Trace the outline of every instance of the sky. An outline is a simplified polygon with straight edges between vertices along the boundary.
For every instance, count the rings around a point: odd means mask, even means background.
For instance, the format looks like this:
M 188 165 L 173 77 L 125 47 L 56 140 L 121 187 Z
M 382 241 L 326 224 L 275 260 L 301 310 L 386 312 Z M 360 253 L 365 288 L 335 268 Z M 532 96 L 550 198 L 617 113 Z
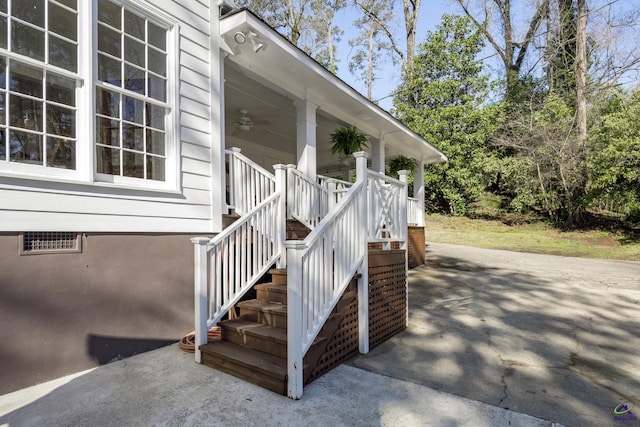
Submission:
M 353 53 L 348 41 L 357 37 L 357 31 L 353 25 L 353 21 L 359 17 L 356 9 L 351 7 L 339 11 L 336 15 L 336 25 L 345 32 L 337 48 L 338 68 L 337 75 L 357 90 L 366 95 L 366 86 L 364 82 L 356 80 L 354 76 L 349 70 L 349 58 Z M 454 11 L 449 0 L 422 0 L 417 31 L 417 38 L 418 44 L 424 40 L 428 31 L 432 31 L 439 24 L 442 14 Z M 380 75 L 380 79 L 374 82 L 373 93 L 373 100 L 379 100 L 380 106 L 386 110 L 390 110 L 392 106 L 392 97 L 390 96 L 400 83 L 400 63 L 394 65 L 389 59 Z M 396 4 L 397 26 L 400 34 L 404 35 L 404 27 L 402 7 L 402 1 L 394 0 Z

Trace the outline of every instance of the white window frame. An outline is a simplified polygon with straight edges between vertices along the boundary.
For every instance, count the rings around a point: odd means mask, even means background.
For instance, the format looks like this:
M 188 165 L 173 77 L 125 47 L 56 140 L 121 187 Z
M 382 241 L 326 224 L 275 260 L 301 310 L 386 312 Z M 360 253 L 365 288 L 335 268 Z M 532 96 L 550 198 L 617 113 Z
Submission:
M 119 176 L 97 173 L 96 144 L 96 119 L 95 96 L 96 85 L 101 85 L 97 78 L 97 14 L 98 0 L 78 0 L 78 69 L 77 74 L 56 66 L 51 65 L 1 49 L 0 54 L 9 59 L 14 59 L 26 64 L 76 80 L 76 170 L 65 169 L 7 161 L 0 161 L 0 176 L 4 176 L 39 180 L 76 183 L 121 188 L 169 192 L 175 193 L 180 191 L 180 154 L 178 100 L 179 80 L 179 24 L 175 19 L 143 0 L 109 0 L 152 21 L 167 30 L 167 106 L 168 112 L 165 118 L 165 181 Z

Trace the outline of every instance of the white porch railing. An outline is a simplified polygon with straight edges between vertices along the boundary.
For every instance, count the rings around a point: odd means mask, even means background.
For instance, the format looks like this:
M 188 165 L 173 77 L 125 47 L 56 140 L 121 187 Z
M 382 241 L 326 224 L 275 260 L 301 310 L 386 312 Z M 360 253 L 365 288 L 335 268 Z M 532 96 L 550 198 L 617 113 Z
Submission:
M 367 263 L 367 236 L 366 223 L 367 213 L 365 172 L 366 168 L 366 153 L 358 153 L 357 160 L 359 181 L 350 188 L 336 206 L 308 236 L 304 241 L 287 241 L 288 288 L 287 292 L 288 320 L 288 396 L 297 400 L 302 396 L 303 384 L 303 359 L 330 314 L 356 273 L 360 271 L 362 275 L 359 281 L 360 332 L 361 352 L 368 353 L 368 318 L 364 309 L 368 304 L 366 284 L 368 280 Z
M 228 193 L 228 202 L 229 208 L 234 209 L 240 215 L 246 214 L 273 194 L 275 190 L 275 180 L 274 175 L 245 156 L 240 153 L 240 149 L 236 148 L 232 148 L 226 151 L 226 162 L 228 169 L 227 177 Z
M 420 206 L 420 200 L 416 198 L 408 197 L 407 202 L 408 202 L 407 209 L 407 219 L 408 225 L 413 225 L 415 226 L 420 225 L 420 217 L 424 215 L 423 212 L 424 208 Z
M 310 179 L 292 165 L 287 165 L 287 218 L 294 218 L 302 223 L 313 230 L 335 205 L 335 194 L 328 189 Z
M 191 239 L 194 246 L 195 322 L 195 358 L 198 363 L 202 360 L 199 346 L 207 343 L 207 331 L 218 322 L 267 271 L 275 262 L 283 260 L 284 224 L 283 194 L 284 174 L 278 171 L 277 179 L 236 151 L 231 151 L 229 165 L 233 172 L 229 175 L 237 178 L 235 188 L 246 190 L 250 200 L 244 201 L 235 193 L 235 199 L 243 216 L 212 239 L 201 237 Z
M 368 206 L 369 218 L 368 222 L 369 242 L 382 242 L 385 249 L 389 248 L 391 242 L 400 242 L 401 247 L 406 246 L 407 236 L 407 186 L 406 181 L 407 171 L 399 171 L 402 180 L 397 180 L 375 171 L 367 170 L 368 191 Z

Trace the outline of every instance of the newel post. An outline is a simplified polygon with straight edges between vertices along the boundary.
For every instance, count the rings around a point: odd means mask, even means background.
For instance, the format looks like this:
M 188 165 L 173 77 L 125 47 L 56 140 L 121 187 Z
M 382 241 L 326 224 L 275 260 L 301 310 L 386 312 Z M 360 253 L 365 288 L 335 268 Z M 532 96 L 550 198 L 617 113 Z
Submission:
M 407 210 L 408 198 L 408 182 L 409 170 L 399 170 L 398 174 L 401 182 L 405 184 L 403 188 L 400 203 L 400 229 L 403 234 L 403 246 L 400 248 L 405 250 L 405 280 L 406 310 L 405 325 L 409 326 L 409 302 L 408 298 L 409 294 L 408 285 L 408 214 Z
M 207 343 L 207 254 L 207 245 L 211 240 L 206 237 L 191 238 L 191 242 L 194 244 L 194 287 L 195 343 L 195 361 L 201 364 L 201 352 L 198 347 Z
M 294 399 L 300 399 L 303 394 L 303 353 L 302 344 L 303 326 L 302 322 L 303 302 L 303 294 L 302 259 L 306 244 L 302 241 L 286 241 L 285 244 L 287 256 L 287 349 L 288 397 Z
M 286 222 L 287 214 L 286 210 L 287 188 L 287 167 L 281 164 L 273 165 L 275 172 L 275 182 L 276 192 L 280 194 L 280 197 L 277 210 L 277 219 L 276 240 L 277 250 L 280 254 L 276 266 L 278 268 L 286 268 L 287 263 L 286 256 L 286 251 L 284 245 L 286 238 Z
M 367 162 L 368 154 L 365 152 L 358 152 L 353 154 L 356 159 L 356 185 L 363 185 L 363 189 L 359 205 L 359 225 L 358 230 L 353 231 L 359 235 L 358 243 L 364 252 L 361 270 L 361 274 L 358 280 L 358 313 L 359 335 L 359 352 L 366 355 L 369 351 L 369 297 L 368 292 L 369 288 L 368 269 L 368 202 Z

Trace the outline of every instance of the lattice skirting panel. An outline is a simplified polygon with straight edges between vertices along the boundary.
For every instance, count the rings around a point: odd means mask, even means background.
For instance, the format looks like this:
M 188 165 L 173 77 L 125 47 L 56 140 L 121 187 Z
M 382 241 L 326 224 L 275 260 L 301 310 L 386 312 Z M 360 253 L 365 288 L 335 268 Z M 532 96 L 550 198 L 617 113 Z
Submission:
M 388 251 L 369 249 L 369 308 L 370 348 L 374 347 L 406 328 L 406 281 L 405 250 L 392 250 Z M 310 372 L 306 377 L 305 382 L 307 384 L 326 373 L 347 360 L 359 354 L 357 286 L 354 280 L 332 314 L 341 317 L 336 328 L 326 324 L 320 335 L 330 337 L 328 344 Z M 305 358 L 305 365 L 309 364 L 314 355 L 308 354 Z
M 369 338 L 370 348 L 373 348 L 404 329 L 406 325 L 407 306 L 405 250 L 392 250 L 390 251 L 370 251 L 369 258 Z
M 408 265 L 410 269 L 425 264 L 426 249 L 425 244 L 426 244 L 425 237 L 425 228 L 421 226 L 409 226 L 408 231 L 408 240 L 407 244 L 408 252 Z

